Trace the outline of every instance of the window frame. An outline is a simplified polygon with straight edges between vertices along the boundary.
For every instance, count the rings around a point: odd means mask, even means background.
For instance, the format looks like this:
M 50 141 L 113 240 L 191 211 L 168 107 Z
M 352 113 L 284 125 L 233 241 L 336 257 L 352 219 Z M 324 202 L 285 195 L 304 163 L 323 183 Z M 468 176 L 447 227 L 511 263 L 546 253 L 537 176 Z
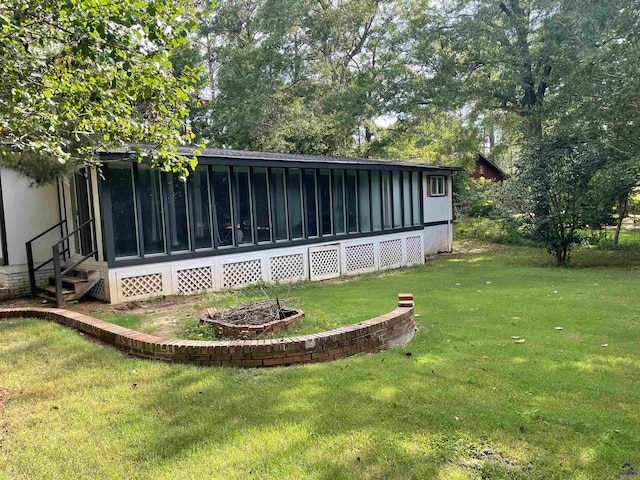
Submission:
M 442 175 L 432 175 L 434 176 L 429 176 L 429 180 L 428 184 L 429 188 L 429 197 L 442 197 L 447 196 L 448 192 L 447 191 L 447 183 L 446 176 Z M 438 188 L 438 181 L 442 181 L 442 189 Z M 434 185 L 437 187 L 434 189 Z

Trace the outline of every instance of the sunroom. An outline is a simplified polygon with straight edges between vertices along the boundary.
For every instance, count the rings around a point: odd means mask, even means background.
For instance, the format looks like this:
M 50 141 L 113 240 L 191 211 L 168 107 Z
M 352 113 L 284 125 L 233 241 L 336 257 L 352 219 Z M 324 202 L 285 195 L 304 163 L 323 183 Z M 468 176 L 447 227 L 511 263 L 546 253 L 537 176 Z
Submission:
M 99 280 L 90 292 L 94 296 L 116 303 L 164 295 L 234 288 L 262 282 L 288 282 L 302 280 L 319 280 L 424 262 L 425 255 L 451 250 L 451 175 L 457 169 L 452 167 L 358 159 L 238 151 L 222 149 L 204 149 L 199 157 L 198 167 L 185 179 L 132 161 L 127 151 L 104 154 L 102 172 L 91 171 L 58 188 L 61 222 L 66 222 L 68 252 L 61 254 L 66 265 L 83 260 L 82 267 L 100 270 Z

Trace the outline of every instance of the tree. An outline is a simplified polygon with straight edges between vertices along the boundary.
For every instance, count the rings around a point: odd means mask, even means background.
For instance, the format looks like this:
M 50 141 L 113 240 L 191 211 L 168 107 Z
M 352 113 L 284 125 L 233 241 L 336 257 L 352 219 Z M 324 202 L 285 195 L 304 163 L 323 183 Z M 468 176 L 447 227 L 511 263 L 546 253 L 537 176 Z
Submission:
M 591 141 L 583 136 L 559 129 L 551 133 L 543 135 L 540 139 L 530 144 L 518 164 L 518 174 L 504 193 L 505 203 L 517 206 L 509 214 L 509 220 L 518 219 L 524 232 L 534 240 L 545 244 L 549 253 L 553 254 L 558 265 L 563 265 L 568 263 L 572 247 L 581 242 L 581 230 L 590 226 L 595 227 L 605 223 L 611 211 L 611 202 L 605 208 L 601 202 L 595 200 L 602 190 L 597 178 L 606 168 L 611 159 L 606 145 Z
M 104 2 L 99 0 L 6 0 L 0 6 L 0 161 L 2 166 L 13 168 L 41 184 L 53 181 L 58 175 L 67 175 L 84 166 L 98 164 L 98 151 L 122 148 L 130 144 L 146 143 L 152 148 L 136 148 L 140 156 L 153 165 L 186 174 L 195 161 L 178 155 L 176 148 L 192 139 L 191 131 L 185 124 L 188 103 L 199 74 L 198 70 L 186 66 L 177 76 L 172 68 L 170 52 L 185 43 L 194 26 L 194 11 L 173 0 L 128 0 L 121 2 Z
M 201 27 L 201 44 L 206 47 L 213 97 L 210 109 L 210 124 L 196 132 L 213 144 L 236 148 L 274 150 L 295 153 L 317 153 L 367 156 L 376 130 L 375 118 L 389 111 L 397 78 L 407 68 L 393 50 L 397 2 L 381 2 L 377 0 L 343 0 L 332 2 L 317 0 L 224 0 L 219 3 L 214 17 Z

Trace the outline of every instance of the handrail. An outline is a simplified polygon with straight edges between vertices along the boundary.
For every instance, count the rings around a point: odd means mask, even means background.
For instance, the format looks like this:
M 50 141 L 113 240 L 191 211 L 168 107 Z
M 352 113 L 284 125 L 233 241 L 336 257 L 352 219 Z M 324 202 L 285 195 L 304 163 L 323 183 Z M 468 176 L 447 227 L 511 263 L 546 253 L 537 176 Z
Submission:
M 37 294 L 36 282 L 35 277 L 35 272 L 45 265 L 52 261 L 54 259 L 50 259 L 35 268 L 34 269 L 33 250 L 32 245 L 34 241 L 40 238 L 58 227 L 63 226 L 61 225 L 67 226 L 67 220 L 64 219 L 26 242 L 26 251 L 27 255 L 28 271 L 31 294 L 32 298 L 35 298 Z
M 94 218 L 91 218 L 78 227 L 76 229 L 69 233 L 59 241 L 54 245 L 59 245 L 77 233 L 86 226 L 91 223 L 94 222 Z
M 32 243 L 39 238 L 45 235 L 54 229 L 62 225 L 67 223 L 67 222 L 66 218 L 46 230 L 38 235 L 27 241 L 26 244 L 30 244 Z
M 67 268 L 60 273 L 61 276 L 63 276 L 70 272 L 90 257 L 95 255 L 98 251 L 96 249 L 91 252 L 83 257 L 78 261 L 71 266 Z
M 59 308 L 64 302 L 62 291 L 62 277 L 69 272 L 92 256 L 97 259 L 98 250 L 95 246 L 95 219 L 91 218 L 70 232 L 52 246 L 53 256 L 36 267 L 34 265 L 32 243 L 36 240 L 63 224 L 68 233 L 67 220 L 65 219 L 41 233 L 26 243 L 28 266 L 29 279 L 32 299 L 37 296 L 37 290 L 35 276 L 35 272 L 44 266 L 52 262 L 53 264 L 56 294 L 56 301 Z M 69 239 L 85 228 L 90 224 L 94 224 L 94 234 L 92 238 L 92 251 L 84 256 L 70 267 L 62 270 L 61 254 L 65 260 L 68 253 L 70 257 L 70 250 Z

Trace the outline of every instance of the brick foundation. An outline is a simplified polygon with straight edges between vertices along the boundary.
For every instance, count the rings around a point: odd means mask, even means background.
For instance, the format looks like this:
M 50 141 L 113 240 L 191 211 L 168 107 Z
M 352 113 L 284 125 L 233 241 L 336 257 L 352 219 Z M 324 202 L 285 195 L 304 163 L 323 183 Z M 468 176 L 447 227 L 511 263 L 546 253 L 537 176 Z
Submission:
M 22 272 L 7 273 L 0 272 L 0 300 L 4 300 L 24 296 L 30 295 L 29 273 L 26 271 Z M 53 275 L 53 269 L 42 269 L 35 272 L 36 285 L 47 285 L 49 277 Z
M 413 297 L 409 294 L 402 294 L 399 298 L 399 306 L 391 312 L 359 323 L 316 334 L 268 340 L 202 341 L 168 340 L 122 327 L 78 313 L 62 309 L 38 308 L 0 309 L 0 319 L 13 318 L 39 318 L 57 322 L 75 329 L 116 347 L 134 356 L 171 362 L 194 364 L 204 366 L 267 367 L 331 361 L 406 343 L 412 339 L 415 331 Z

